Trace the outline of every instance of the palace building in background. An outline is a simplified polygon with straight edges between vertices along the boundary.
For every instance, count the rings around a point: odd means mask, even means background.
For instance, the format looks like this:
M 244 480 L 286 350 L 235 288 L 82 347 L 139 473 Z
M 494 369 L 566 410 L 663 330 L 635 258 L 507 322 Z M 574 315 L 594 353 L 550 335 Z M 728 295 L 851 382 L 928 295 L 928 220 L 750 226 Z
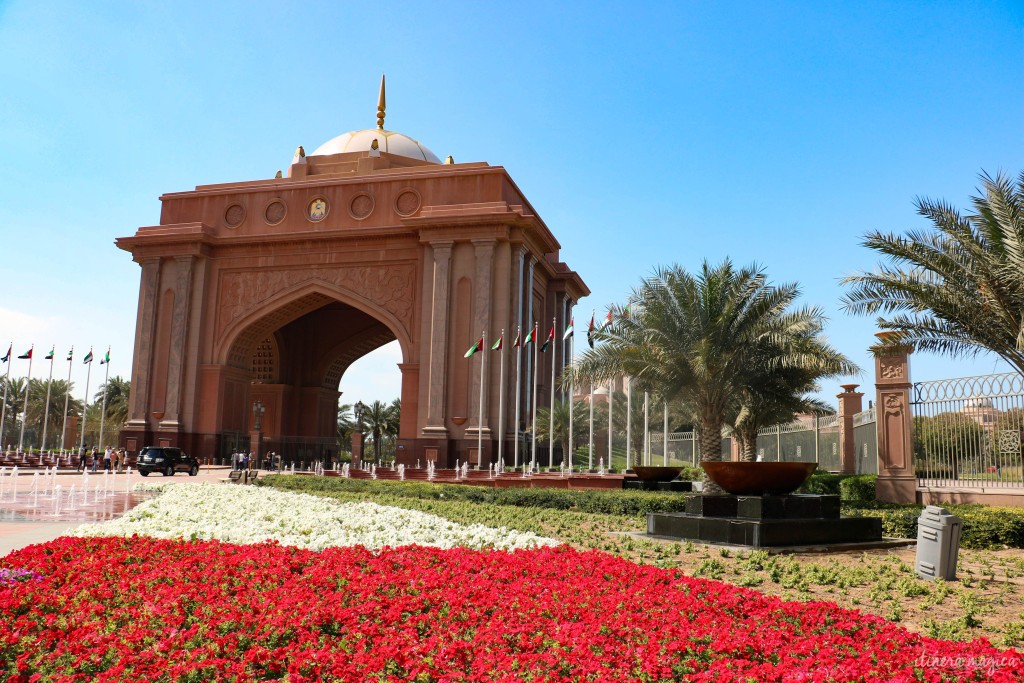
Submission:
M 268 179 L 199 186 L 193 190 L 162 195 L 161 223 L 115 241 L 142 267 L 129 421 L 121 433 L 122 444 L 133 452 L 145 445 L 177 445 L 200 457 L 226 458 L 235 447 L 247 450 L 255 428 L 253 405 L 265 406 L 260 429 L 268 448 L 311 463 L 334 450 L 340 383 L 347 368 L 360 357 L 396 339 L 401 347 L 401 419 L 397 462 L 435 461 L 441 467 L 494 460 L 498 439 L 505 439 L 505 454 L 513 452 L 516 362 L 511 343 L 518 326 L 526 333 L 536 320 L 543 338 L 556 318 L 556 346 L 540 356 L 538 405 L 548 405 L 552 362 L 559 372 L 570 352 L 560 335 L 575 303 L 590 292 L 578 274 L 561 261 L 559 243 L 502 166 L 443 161 L 415 139 L 384 129 L 385 104 L 382 80 L 376 128 L 351 132 L 328 141 L 309 154 L 299 147 L 286 174 Z M 478 414 L 482 363 L 462 357 L 484 329 L 492 341 L 504 327 L 507 358 L 503 424 L 499 424 L 499 354 L 489 352 L 482 421 Z M 523 353 L 520 430 L 530 422 L 532 354 Z M 482 461 L 477 453 L 478 428 L 484 433 Z

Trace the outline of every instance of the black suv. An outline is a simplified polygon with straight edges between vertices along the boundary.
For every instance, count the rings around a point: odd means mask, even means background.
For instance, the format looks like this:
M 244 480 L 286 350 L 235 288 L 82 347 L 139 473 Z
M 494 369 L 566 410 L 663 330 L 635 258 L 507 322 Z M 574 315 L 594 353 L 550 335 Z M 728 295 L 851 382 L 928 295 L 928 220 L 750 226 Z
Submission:
M 182 452 L 179 448 L 171 447 L 150 447 L 142 448 L 137 463 L 137 469 L 142 476 L 147 476 L 151 473 L 159 472 L 166 476 L 172 476 L 177 471 L 186 471 L 191 476 L 196 476 L 199 471 L 199 463 L 197 459 Z

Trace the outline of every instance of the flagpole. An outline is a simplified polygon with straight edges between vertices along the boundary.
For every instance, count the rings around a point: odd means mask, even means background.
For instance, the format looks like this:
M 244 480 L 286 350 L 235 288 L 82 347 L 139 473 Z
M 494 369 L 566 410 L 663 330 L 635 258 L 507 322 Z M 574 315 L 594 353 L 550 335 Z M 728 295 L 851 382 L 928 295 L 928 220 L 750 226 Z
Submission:
M 568 436 L 569 450 L 568 462 L 570 474 L 572 469 L 574 447 L 573 430 L 574 420 L 573 422 L 574 386 L 571 382 L 569 390 L 569 438 Z M 570 351 L 569 356 L 570 368 L 573 364 L 574 344 L 574 331 L 569 340 L 570 344 Z
M 608 408 L 608 453 L 609 457 L 608 464 L 608 469 L 612 469 L 613 445 L 613 426 L 612 413 L 614 384 L 614 380 L 609 379 Z
M 86 424 L 88 401 L 88 395 L 91 372 L 92 359 L 87 364 L 87 381 L 85 389 L 85 395 L 83 404 L 82 419 L 81 436 L 80 449 L 84 447 L 85 432 Z M 92 348 L 88 354 L 92 355 Z
M 101 361 L 101 364 L 105 364 L 105 378 L 103 388 L 103 398 L 101 412 L 101 421 L 99 435 L 99 446 L 103 448 L 103 440 L 105 416 L 105 412 L 107 401 L 109 373 L 109 347 L 104 361 Z
M 31 374 L 32 366 L 34 345 L 32 345 L 28 354 L 29 366 L 25 389 L 25 393 L 23 405 L 23 414 L 19 440 L 19 452 L 23 452 L 23 443 L 25 424 L 27 421 L 27 407 L 30 391 Z
M 47 384 L 47 392 L 44 410 L 44 423 L 40 448 L 41 451 L 45 450 L 46 438 L 48 427 L 48 420 L 49 414 L 53 372 L 54 362 L 54 353 L 55 349 L 52 348 L 50 356 L 51 364 L 48 383 Z
M 533 361 L 532 414 L 532 419 L 531 470 L 536 461 L 536 444 L 537 440 L 536 435 L 537 401 L 537 379 L 538 369 L 537 365 L 539 358 L 537 341 L 536 336 L 537 327 L 535 321 L 533 333 L 534 357 Z
M 8 395 L 10 373 L 11 365 L 11 348 L 9 348 L 7 356 L 7 368 L 4 388 L 4 392 L 2 410 L 0 410 L 0 452 L 2 452 L 4 448 L 3 441 L 3 435 L 6 416 L 7 399 Z
M 627 472 L 630 468 L 631 460 L 631 451 L 631 379 L 627 377 L 626 395 L 627 399 L 626 439 L 626 459 L 625 468 Z
M 63 454 L 65 444 L 66 428 L 66 420 L 68 412 L 72 368 L 73 362 L 73 345 L 68 355 L 69 369 L 65 395 L 65 402 L 61 430 L 60 449 Z
M 482 451 L 483 408 L 484 402 L 484 395 L 486 375 L 486 331 L 484 330 L 481 335 L 482 344 L 481 347 L 482 354 L 480 384 L 480 390 L 478 412 L 478 431 L 477 458 L 476 469 L 479 470 L 483 456 Z
M 667 400 L 663 405 L 664 414 L 663 415 L 663 465 L 667 467 L 668 465 L 668 413 Z
M 549 417 L 549 472 L 553 467 L 554 433 L 554 414 L 555 392 L 555 372 L 556 366 L 555 351 L 552 347 L 551 375 Z M 556 323 L 556 317 L 553 316 L 551 340 L 554 347 L 553 335 L 555 331 Z
M 517 344 L 515 348 L 517 353 L 515 405 L 514 440 L 514 460 L 513 469 L 518 468 L 519 446 L 519 434 L 521 414 L 521 373 L 522 357 L 521 334 L 521 325 L 517 329 Z
M 503 450 L 503 446 L 505 435 L 505 407 L 504 403 L 505 389 L 505 357 L 506 353 L 504 343 L 504 330 L 502 328 L 499 339 L 502 345 L 499 347 L 500 359 L 499 382 L 499 406 L 498 439 L 498 463 L 504 470 Z
M 649 394 L 646 390 L 644 393 L 644 449 L 642 459 L 643 464 L 650 466 L 650 447 L 649 410 Z
M 594 385 L 591 381 L 590 390 L 589 428 L 588 453 L 588 471 L 593 470 L 593 457 L 592 459 L 594 444 Z

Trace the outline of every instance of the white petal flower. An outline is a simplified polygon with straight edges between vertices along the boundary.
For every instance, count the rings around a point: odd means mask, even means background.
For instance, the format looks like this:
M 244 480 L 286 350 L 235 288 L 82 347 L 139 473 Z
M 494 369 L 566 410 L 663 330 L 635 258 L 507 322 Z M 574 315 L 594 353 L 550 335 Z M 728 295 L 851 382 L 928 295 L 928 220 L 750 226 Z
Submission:
M 317 550 L 333 546 L 361 545 L 373 549 L 414 544 L 444 548 L 463 547 L 509 550 L 559 544 L 555 540 L 503 527 L 497 529 L 478 524 L 462 525 L 428 513 L 370 503 L 336 503 L 326 498 L 259 487 L 200 484 L 179 484 L 165 487 L 149 485 L 146 489 L 163 491 L 158 497 L 144 502 L 118 519 L 77 527 L 69 533 L 78 536 L 128 536 L 136 534 L 160 538 L 213 539 L 246 545 L 274 539 L 282 544 Z

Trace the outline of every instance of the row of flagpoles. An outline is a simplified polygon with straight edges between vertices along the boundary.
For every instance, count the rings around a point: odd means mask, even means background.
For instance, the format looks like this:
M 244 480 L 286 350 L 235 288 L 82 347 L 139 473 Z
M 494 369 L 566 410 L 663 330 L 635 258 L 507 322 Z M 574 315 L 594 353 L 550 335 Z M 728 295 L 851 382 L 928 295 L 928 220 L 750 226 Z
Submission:
M 522 348 L 532 343 L 534 354 L 532 369 L 531 445 L 530 464 L 532 468 L 536 463 L 537 380 L 540 354 L 546 352 L 555 338 L 557 320 L 553 318 L 549 334 L 542 345 L 537 346 L 538 323 L 534 323 L 527 337 L 522 340 L 522 328 L 518 329 L 513 346 L 516 351 L 515 430 L 513 468 L 519 468 L 519 445 L 518 430 L 521 423 Z M 499 432 L 504 431 L 505 419 L 505 371 L 504 328 L 489 349 L 501 352 L 499 378 Z M 477 433 L 477 459 L 478 467 L 483 455 L 482 445 L 484 422 L 484 397 L 486 389 L 486 354 L 482 354 Z M 548 434 L 549 438 L 548 467 L 553 467 L 555 382 L 556 363 L 552 359 Z M 574 404 L 575 386 L 569 386 L 569 426 L 567 464 L 572 469 Z M 604 329 L 611 324 L 613 314 L 609 311 L 605 322 L 598 328 L 592 315 L 588 330 L 588 343 L 593 349 L 595 333 Z M 574 322 L 572 316 L 562 335 L 563 342 L 568 341 L 570 364 L 574 356 Z M 591 384 L 589 454 L 588 469 L 593 469 L 593 432 L 594 390 Z M 471 358 L 485 347 L 487 331 L 483 331 L 476 343 L 467 350 L 463 357 Z M 497 440 L 497 461 L 504 464 L 504 433 L 499 433 Z M 613 386 L 609 383 L 609 459 L 612 451 L 611 406 L 611 393 Z M 629 458 L 627 449 L 627 468 Z
M 7 407 L 11 368 L 13 364 L 12 358 L 13 342 L 9 347 L 5 356 L 0 359 L 0 363 L 7 364 L 2 407 L 0 411 L 0 447 L 2 449 Z M 50 398 L 55 358 L 55 346 L 43 359 L 51 361 L 44 412 L 44 422 L 41 441 L 41 448 L 45 446 L 48 427 Z M 82 360 L 87 366 L 87 376 L 83 406 L 83 419 L 80 448 L 84 448 L 85 430 L 84 418 L 89 396 L 89 384 L 91 376 L 91 368 L 94 357 L 92 347 Z M 34 344 L 29 350 L 16 358 L 29 360 L 23 403 L 22 414 L 27 413 L 30 390 Z M 70 394 L 71 376 L 74 354 L 73 346 L 66 355 L 69 366 L 63 415 L 66 424 Z M 106 406 L 107 391 L 104 391 L 100 425 L 99 442 L 102 443 Z M 104 383 L 105 387 L 109 379 L 110 347 L 99 364 L 106 366 Z M 18 450 L 22 452 L 24 445 L 25 420 L 23 418 L 20 432 Z M 60 447 L 62 453 L 65 447 L 65 429 L 62 423 Z

